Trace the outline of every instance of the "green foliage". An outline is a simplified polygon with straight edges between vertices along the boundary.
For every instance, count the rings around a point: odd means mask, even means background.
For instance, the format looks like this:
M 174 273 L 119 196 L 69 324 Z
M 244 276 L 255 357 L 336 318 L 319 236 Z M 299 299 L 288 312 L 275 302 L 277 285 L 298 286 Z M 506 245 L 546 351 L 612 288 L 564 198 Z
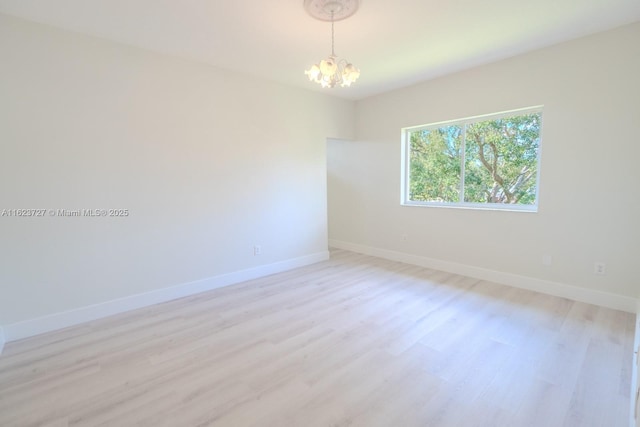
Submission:
M 462 153 L 464 148 L 464 202 L 476 203 L 534 204 L 536 195 L 540 123 L 541 115 L 538 113 L 479 122 L 463 125 L 446 126 L 434 129 L 423 129 L 410 133 L 410 200 L 419 201 L 460 202 Z
M 419 201 L 429 201 L 452 202 L 460 201 L 460 179 L 461 169 L 460 156 L 462 144 L 462 128 L 458 125 L 430 130 L 422 130 L 411 133 L 410 140 L 410 200 Z

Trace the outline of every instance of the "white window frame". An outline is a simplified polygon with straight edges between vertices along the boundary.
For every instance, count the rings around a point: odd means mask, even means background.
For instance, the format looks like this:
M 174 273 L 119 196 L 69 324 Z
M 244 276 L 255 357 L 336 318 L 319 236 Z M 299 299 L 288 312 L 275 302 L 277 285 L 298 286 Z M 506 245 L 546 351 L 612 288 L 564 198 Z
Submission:
M 427 124 L 402 128 L 401 145 L 401 174 L 401 205 L 406 206 L 453 208 L 526 212 L 538 212 L 539 201 L 542 139 L 542 123 L 543 105 L 529 107 L 501 112 Z M 502 118 L 529 114 L 540 114 L 541 122 L 537 158 L 536 191 L 535 204 L 527 205 L 492 203 L 478 203 L 464 202 L 465 153 L 466 125 L 481 121 L 496 120 Z M 415 131 L 438 128 L 453 125 L 459 125 L 463 127 L 463 140 L 460 159 L 461 164 L 460 201 L 454 202 L 414 201 L 409 199 L 410 179 L 410 133 Z

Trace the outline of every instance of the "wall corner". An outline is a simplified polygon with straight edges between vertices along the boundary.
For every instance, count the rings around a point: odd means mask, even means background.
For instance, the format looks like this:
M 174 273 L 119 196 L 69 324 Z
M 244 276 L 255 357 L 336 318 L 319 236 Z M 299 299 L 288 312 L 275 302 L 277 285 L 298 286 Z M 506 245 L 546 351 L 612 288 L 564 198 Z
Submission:
M 637 415 L 640 409 L 638 406 L 640 398 L 640 377 L 639 368 L 640 346 L 640 299 L 638 299 L 636 308 L 635 329 L 635 335 L 633 351 L 634 350 L 632 367 L 631 390 L 630 421 L 630 427 L 636 427 L 640 426 L 640 419 Z

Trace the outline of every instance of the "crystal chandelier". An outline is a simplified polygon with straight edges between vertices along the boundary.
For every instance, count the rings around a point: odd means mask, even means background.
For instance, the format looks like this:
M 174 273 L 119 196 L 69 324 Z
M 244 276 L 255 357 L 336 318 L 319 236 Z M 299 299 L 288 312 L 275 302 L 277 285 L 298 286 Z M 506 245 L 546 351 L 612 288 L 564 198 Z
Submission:
M 331 20 L 331 55 L 327 58 L 320 61 L 319 63 L 312 65 L 310 69 L 305 71 L 310 81 L 318 83 L 323 87 L 333 88 L 337 85 L 344 87 L 348 87 L 357 80 L 360 75 L 360 70 L 346 60 L 336 56 L 334 48 L 334 21 L 346 18 L 354 14 L 358 7 L 358 0 L 305 0 L 305 7 L 311 16 L 321 20 Z

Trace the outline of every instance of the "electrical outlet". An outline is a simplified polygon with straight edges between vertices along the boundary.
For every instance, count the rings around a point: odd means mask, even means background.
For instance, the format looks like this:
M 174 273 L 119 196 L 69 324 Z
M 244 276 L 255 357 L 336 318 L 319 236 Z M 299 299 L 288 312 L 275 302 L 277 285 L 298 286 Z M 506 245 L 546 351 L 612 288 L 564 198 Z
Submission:
M 594 274 L 599 275 L 605 275 L 606 273 L 606 267 L 605 263 L 601 262 L 596 262 L 594 265 Z
M 257 256 L 261 254 L 261 246 L 257 245 L 254 245 L 253 250 L 254 256 Z
M 550 255 L 544 255 L 542 258 L 542 264 L 545 266 L 551 266 L 552 264 L 552 256 Z

